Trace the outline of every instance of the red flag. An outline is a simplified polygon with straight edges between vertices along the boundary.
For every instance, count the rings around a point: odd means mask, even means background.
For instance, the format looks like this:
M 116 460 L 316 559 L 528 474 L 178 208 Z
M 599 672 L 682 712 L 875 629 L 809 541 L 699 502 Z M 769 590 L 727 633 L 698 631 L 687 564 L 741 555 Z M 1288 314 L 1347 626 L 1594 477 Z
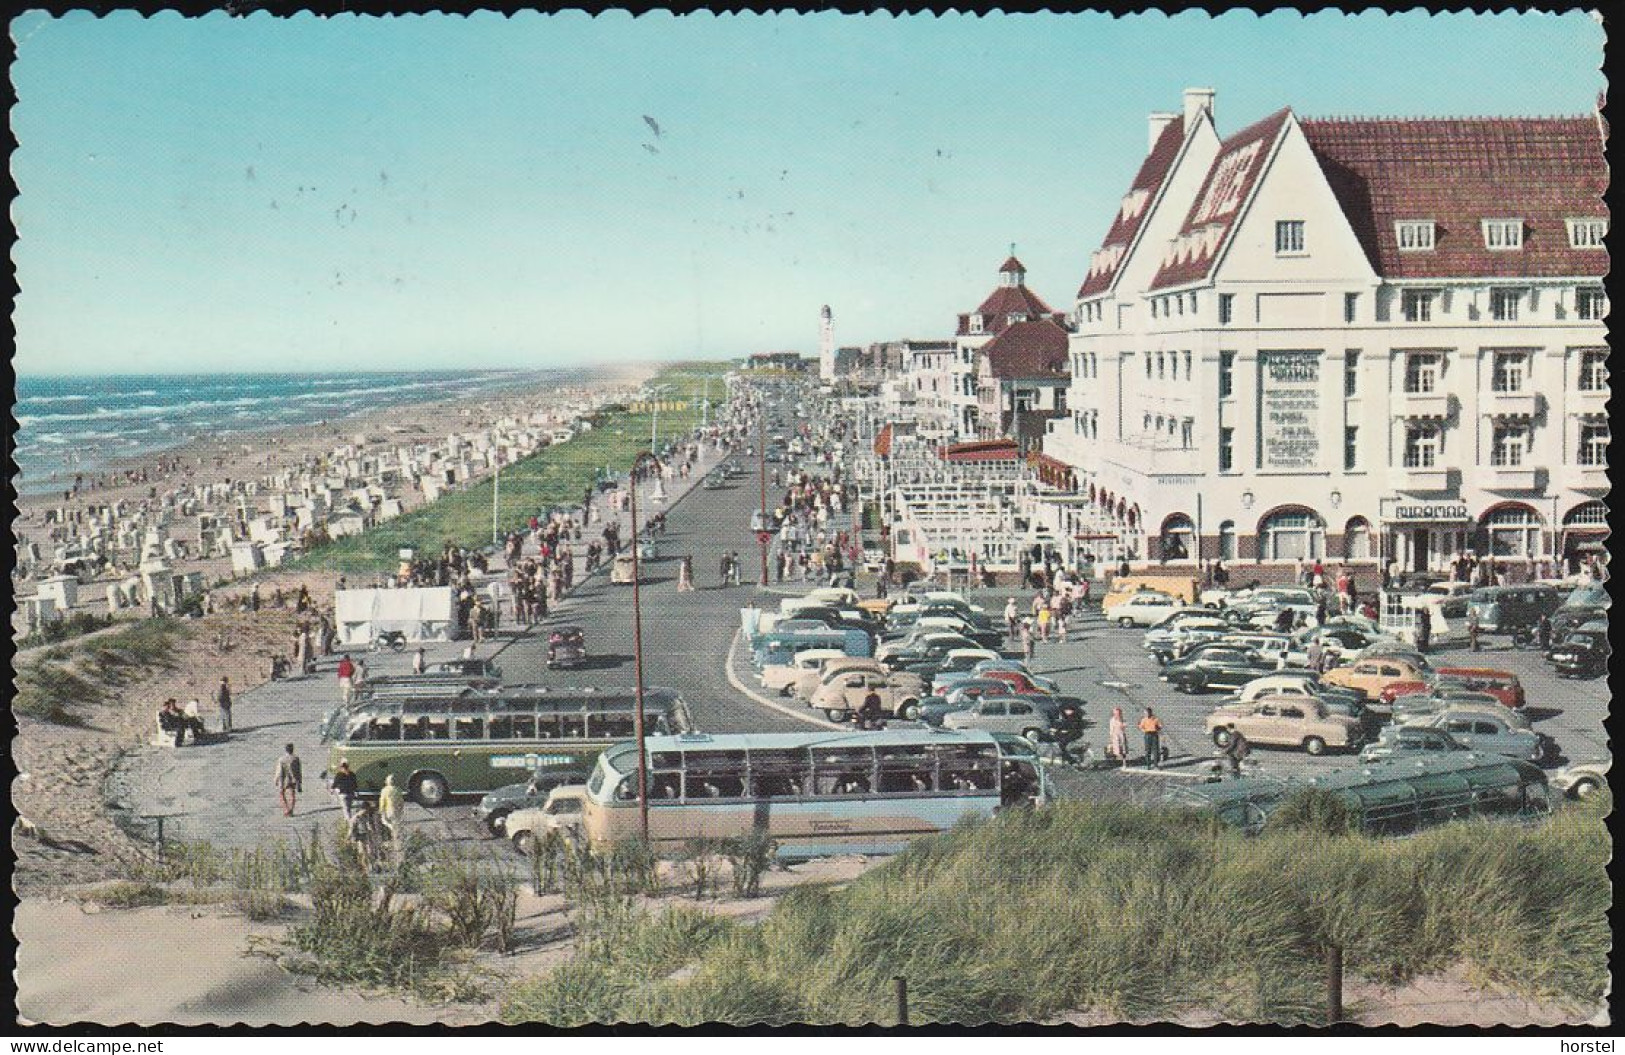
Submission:
M 893 434 L 893 427 L 891 423 L 887 423 L 878 433 L 874 442 L 874 452 L 881 457 L 888 457 L 891 449 Z

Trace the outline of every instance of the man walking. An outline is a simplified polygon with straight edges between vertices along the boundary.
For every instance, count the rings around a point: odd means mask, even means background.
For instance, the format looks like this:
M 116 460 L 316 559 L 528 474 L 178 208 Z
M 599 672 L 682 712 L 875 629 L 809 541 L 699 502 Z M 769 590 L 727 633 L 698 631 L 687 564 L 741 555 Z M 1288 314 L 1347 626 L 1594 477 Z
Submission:
M 1480 652 L 1480 627 L 1477 608 L 1469 606 L 1466 621 L 1466 630 L 1471 651 Z
M 358 790 L 358 779 L 347 760 L 341 760 L 338 767 L 331 780 L 331 789 L 340 799 L 343 811 L 347 819 L 353 816 Z
M 232 710 L 233 700 L 228 676 L 222 676 L 216 695 L 216 702 L 219 712 L 222 733 L 227 734 L 232 733 Z
M 285 745 L 285 753 L 277 761 L 274 773 L 274 781 L 285 816 L 293 817 L 298 795 L 302 790 L 302 769 L 300 760 L 296 753 L 294 744 L 289 743 Z
M 347 653 L 342 655 L 337 667 L 337 675 L 341 692 L 342 703 L 349 705 L 353 699 L 355 666 Z
M 1160 737 L 1163 727 L 1161 721 L 1155 716 L 1152 708 L 1148 706 L 1138 725 L 1143 735 L 1145 754 L 1145 765 L 1150 768 L 1159 768 L 1161 759 L 1161 750 Z
M 388 832 L 392 843 L 399 845 L 399 826 L 404 806 L 404 795 L 396 785 L 392 774 L 388 774 L 379 795 L 379 810 L 380 820 Z

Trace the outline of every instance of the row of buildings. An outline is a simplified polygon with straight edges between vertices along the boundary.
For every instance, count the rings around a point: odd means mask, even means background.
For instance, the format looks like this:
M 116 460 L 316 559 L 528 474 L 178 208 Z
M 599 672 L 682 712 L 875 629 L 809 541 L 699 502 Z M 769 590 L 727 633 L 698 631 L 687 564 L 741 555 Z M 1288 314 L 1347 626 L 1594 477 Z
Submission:
M 1599 113 L 1553 118 L 1302 118 L 1286 108 L 1222 136 L 1212 89 L 1188 89 L 1179 111 L 1150 114 L 1146 153 L 1067 311 L 1058 313 L 1027 287 L 1025 270 L 1012 253 L 997 286 L 976 310 L 959 315 L 953 339 L 895 342 L 873 360 L 889 407 L 931 443 L 1011 439 L 1038 481 L 1024 511 L 1069 559 L 1085 548 L 1146 561 L 1396 562 L 1405 569 L 1441 570 L 1468 553 L 1545 571 L 1600 550 L 1606 527 L 1608 392 L 1604 123 Z M 1103 518 L 1116 538 L 1101 546 Z

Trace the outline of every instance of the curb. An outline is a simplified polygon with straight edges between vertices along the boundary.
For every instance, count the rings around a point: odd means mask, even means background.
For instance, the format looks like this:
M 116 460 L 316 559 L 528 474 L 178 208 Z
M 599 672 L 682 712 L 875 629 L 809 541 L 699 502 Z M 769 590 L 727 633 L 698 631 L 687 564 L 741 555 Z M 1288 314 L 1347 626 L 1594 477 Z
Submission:
M 773 700 L 749 688 L 735 673 L 733 667 L 733 658 L 744 631 L 740 629 L 735 632 L 724 660 L 724 673 L 730 685 L 737 691 L 761 705 L 788 716 L 818 727 L 828 729 L 842 729 L 846 727 L 815 716 L 802 710 L 797 710 Z

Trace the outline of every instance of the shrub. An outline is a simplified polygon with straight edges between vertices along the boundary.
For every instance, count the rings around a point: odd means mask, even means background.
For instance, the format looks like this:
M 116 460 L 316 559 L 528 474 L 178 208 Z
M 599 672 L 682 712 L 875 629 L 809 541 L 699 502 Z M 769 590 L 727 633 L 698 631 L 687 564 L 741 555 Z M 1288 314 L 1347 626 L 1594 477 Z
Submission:
M 732 884 L 734 893 L 737 897 L 752 898 L 759 896 L 763 877 L 776 858 L 778 844 L 763 831 L 753 830 L 750 834 L 727 840 L 724 844 L 723 850 L 732 867 Z

